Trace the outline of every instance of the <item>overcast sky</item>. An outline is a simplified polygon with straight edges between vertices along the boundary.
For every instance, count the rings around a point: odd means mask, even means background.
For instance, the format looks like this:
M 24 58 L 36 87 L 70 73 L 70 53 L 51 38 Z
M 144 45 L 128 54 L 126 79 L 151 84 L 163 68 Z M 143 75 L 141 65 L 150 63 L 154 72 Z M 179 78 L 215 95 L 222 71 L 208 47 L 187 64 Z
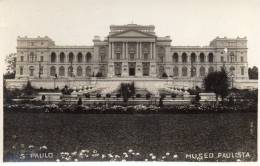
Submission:
M 137 24 L 146 25 L 154 24 L 157 36 L 165 36 L 170 35 L 172 39 L 172 45 L 206 45 L 217 36 L 222 37 L 226 36 L 234 38 L 238 36 L 242 37 L 247 36 L 248 40 L 248 52 L 249 66 L 257 65 L 257 61 L 260 51 L 260 23 L 259 19 L 260 13 L 260 0 L 66 0 L 0 0 L 0 55 L 3 57 L 12 52 L 16 52 L 16 42 L 17 36 L 23 36 L 27 35 L 29 37 L 48 36 L 54 40 L 57 45 L 93 45 L 92 40 L 94 35 L 99 35 L 102 37 L 108 35 L 110 24 L 128 24 L 132 22 Z

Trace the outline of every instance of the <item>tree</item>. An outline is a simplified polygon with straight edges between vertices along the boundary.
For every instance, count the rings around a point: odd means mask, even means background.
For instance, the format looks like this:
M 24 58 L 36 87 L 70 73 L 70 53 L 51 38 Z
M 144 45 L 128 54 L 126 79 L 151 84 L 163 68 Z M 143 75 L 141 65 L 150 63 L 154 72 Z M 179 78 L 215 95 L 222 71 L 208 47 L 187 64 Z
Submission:
M 258 68 L 256 66 L 252 66 L 254 67 L 248 69 L 249 79 L 258 79 Z
M 214 92 L 216 95 L 216 105 L 218 105 L 218 97 L 221 96 L 223 102 L 224 96 L 225 98 L 228 94 L 229 83 L 229 79 L 227 74 L 225 70 L 223 69 L 220 71 L 210 72 L 204 79 L 203 81 L 204 87 L 207 92 Z
M 14 53 L 10 53 L 12 54 L 7 55 L 5 59 L 5 63 L 7 64 L 6 73 L 4 74 L 4 78 L 7 79 L 11 79 L 15 78 L 16 68 L 16 54 Z
M 27 81 L 27 85 L 25 86 L 23 90 L 24 94 L 29 96 L 34 94 L 36 92 L 34 87 L 32 86 L 30 81 Z

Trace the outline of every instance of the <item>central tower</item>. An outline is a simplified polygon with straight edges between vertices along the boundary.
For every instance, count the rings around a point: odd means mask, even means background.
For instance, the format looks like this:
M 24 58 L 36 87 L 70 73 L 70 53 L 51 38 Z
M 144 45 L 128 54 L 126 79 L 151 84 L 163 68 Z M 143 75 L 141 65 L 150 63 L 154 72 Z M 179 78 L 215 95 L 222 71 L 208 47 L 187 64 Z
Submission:
M 150 77 L 156 77 L 156 36 L 154 31 L 155 27 L 152 25 L 145 26 L 134 24 L 129 24 L 127 25 L 111 25 L 109 34 L 108 39 L 109 50 L 108 67 L 108 77 L 141 77 L 145 76 Z

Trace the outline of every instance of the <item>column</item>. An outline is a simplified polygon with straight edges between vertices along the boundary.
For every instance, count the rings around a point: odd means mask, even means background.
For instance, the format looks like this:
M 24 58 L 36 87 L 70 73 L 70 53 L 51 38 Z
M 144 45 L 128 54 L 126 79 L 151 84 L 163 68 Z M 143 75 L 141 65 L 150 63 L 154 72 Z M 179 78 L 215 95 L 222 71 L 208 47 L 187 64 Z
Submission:
M 126 50 L 125 54 L 126 53 L 125 55 L 127 60 L 128 58 L 128 42 L 125 43 Z
M 137 48 L 136 51 L 136 58 L 139 59 L 140 59 L 139 56 L 139 44 L 141 43 L 137 42 L 136 47 Z
M 111 42 L 109 42 L 109 59 L 113 59 L 111 57 L 112 54 L 111 53 Z
M 112 42 L 112 48 L 111 59 L 114 59 L 114 42 Z
M 143 58 L 142 43 L 141 41 L 140 44 L 140 52 L 139 57 L 140 59 Z
M 125 42 L 122 42 L 122 59 L 125 59 Z
M 152 57 L 152 42 L 150 42 L 150 58 L 148 59 L 152 59 L 153 55 Z
M 154 42 L 153 44 L 153 59 L 157 58 L 156 57 L 156 46 Z

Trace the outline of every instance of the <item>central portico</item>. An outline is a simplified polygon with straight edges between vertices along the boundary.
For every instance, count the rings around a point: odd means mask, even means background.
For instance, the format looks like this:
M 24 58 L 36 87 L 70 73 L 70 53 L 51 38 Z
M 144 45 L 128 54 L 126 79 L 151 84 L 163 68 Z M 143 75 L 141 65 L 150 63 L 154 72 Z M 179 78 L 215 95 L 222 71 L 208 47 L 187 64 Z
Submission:
M 108 70 L 108 77 L 144 77 L 142 76 L 156 77 L 156 57 L 155 59 L 156 51 L 156 37 L 154 34 L 154 26 L 138 26 L 135 24 L 130 24 L 126 26 L 110 26 L 110 32 L 108 38 L 109 49 Z

